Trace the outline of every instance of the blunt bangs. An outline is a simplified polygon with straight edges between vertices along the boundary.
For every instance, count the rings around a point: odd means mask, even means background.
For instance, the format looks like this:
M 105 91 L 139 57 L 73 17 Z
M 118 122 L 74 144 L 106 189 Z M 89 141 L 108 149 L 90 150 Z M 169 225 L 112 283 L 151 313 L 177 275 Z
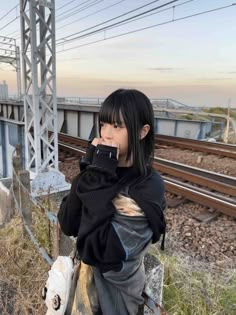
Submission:
M 99 113 L 99 121 L 102 122 L 112 124 L 116 123 L 121 124 L 121 108 L 120 103 L 113 101 L 108 97 L 103 103 Z
M 99 118 L 100 122 L 112 124 L 116 123 L 121 124 L 123 121 L 128 131 L 128 150 L 126 160 L 133 159 L 133 166 L 139 170 L 142 175 L 147 173 L 148 166 L 151 166 L 154 152 L 154 115 L 152 105 L 146 95 L 139 91 L 134 89 L 119 89 L 112 93 L 104 100 L 99 113 Z M 140 134 L 142 127 L 147 124 L 151 127 L 145 138 L 140 139 Z

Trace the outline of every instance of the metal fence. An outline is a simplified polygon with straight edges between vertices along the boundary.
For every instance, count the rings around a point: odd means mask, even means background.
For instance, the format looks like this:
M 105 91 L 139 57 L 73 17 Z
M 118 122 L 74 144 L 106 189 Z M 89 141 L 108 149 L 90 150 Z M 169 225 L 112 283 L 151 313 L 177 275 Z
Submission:
M 43 203 L 38 198 L 32 197 L 30 189 L 30 176 L 29 171 L 22 170 L 22 160 L 20 146 L 17 146 L 12 157 L 12 168 L 13 172 L 12 181 L 12 190 L 13 198 L 15 203 L 15 207 L 22 219 L 23 227 L 23 232 L 24 236 L 28 235 L 31 240 L 34 244 L 38 251 L 46 262 L 50 265 L 52 265 L 54 259 L 59 255 L 60 239 L 60 234 L 57 217 L 53 212 L 49 211 Z M 38 219 L 42 226 L 42 219 L 46 223 L 44 227 L 45 227 L 45 237 L 48 242 L 48 247 L 49 248 L 45 249 L 37 238 L 37 228 L 39 228 L 37 221 Z
M 182 109 L 194 111 L 194 110 L 198 111 L 201 109 L 194 106 L 190 106 L 172 99 L 166 99 L 150 98 L 150 100 L 154 108 L 173 109 Z M 57 103 L 59 104 L 63 104 L 88 105 L 101 105 L 105 99 L 106 98 L 96 97 L 57 97 Z M 19 101 L 23 101 L 23 96 L 20 98 L 15 95 L 9 95 L 7 100 Z

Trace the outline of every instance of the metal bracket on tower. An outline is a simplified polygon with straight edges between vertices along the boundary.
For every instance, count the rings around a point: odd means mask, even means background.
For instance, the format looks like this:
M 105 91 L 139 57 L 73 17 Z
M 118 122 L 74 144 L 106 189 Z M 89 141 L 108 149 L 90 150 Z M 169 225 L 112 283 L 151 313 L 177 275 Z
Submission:
M 9 64 L 15 69 L 17 77 L 17 98 L 21 100 L 21 77 L 20 58 L 20 53 L 19 48 L 16 44 L 16 40 L 13 38 L 2 36 L 0 36 L 0 63 L 5 63 Z
M 65 190 L 69 188 L 69 184 L 65 182 L 65 177 L 58 169 L 58 147 L 57 124 L 56 82 L 55 38 L 55 5 L 54 0 L 20 0 L 21 33 L 22 43 L 22 58 L 23 78 L 24 98 L 25 132 L 26 168 L 31 171 L 32 183 L 32 192 L 36 194 Z M 49 134 L 49 130 L 54 132 Z

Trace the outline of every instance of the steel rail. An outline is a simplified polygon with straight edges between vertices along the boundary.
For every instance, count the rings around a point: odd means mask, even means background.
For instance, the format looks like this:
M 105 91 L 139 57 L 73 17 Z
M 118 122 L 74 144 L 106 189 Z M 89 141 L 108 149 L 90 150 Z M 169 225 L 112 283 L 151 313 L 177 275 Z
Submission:
M 193 183 L 186 183 L 184 182 L 180 179 L 171 178 L 167 176 L 162 176 L 163 178 L 179 185 L 181 185 L 181 187 L 185 187 L 191 189 L 193 189 L 197 191 L 209 195 L 207 196 L 211 196 L 214 198 L 219 199 L 226 202 L 233 204 L 236 206 L 236 199 L 234 198 L 228 197 L 215 192 L 207 191 L 204 188 L 193 185 L 191 184 Z
M 190 182 L 210 189 L 216 191 L 232 196 L 236 196 L 236 178 L 230 177 L 228 176 L 226 177 L 220 174 L 219 174 L 196 168 L 193 168 L 180 163 L 177 163 L 159 158 L 155 158 L 154 163 L 155 169 L 161 173 L 170 175 Z
M 172 193 L 183 196 L 190 200 L 207 207 L 215 209 L 222 213 L 236 218 L 236 204 L 234 203 L 223 200 L 216 196 L 214 197 L 209 195 L 207 192 L 205 193 L 198 191 L 197 191 L 196 187 L 195 187 L 191 189 L 187 187 L 184 187 L 181 182 L 178 184 L 174 182 L 173 182 L 169 179 L 165 179 L 165 184 L 166 190 Z
M 79 148 L 75 146 L 73 146 L 70 144 L 66 144 L 61 141 L 58 141 L 58 144 L 60 148 L 63 152 L 69 152 L 73 151 L 73 155 L 77 156 L 78 157 L 83 156 L 85 154 L 85 150 Z
M 236 177 L 225 175 L 211 171 L 192 166 L 191 166 L 174 161 L 172 161 L 165 159 L 156 157 L 155 156 L 154 161 L 157 161 L 157 163 L 169 166 L 173 166 L 179 169 L 179 170 L 188 171 L 192 173 L 193 174 L 204 176 L 217 181 L 221 181 L 229 185 L 236 185 Z
M 197 151 L 204 152 L 206 153 L 219 155 L 236 159 L 236 145 L 225 144 L 219 143 L 215 143 L 206 141 L 176 137 L 169 136 L 165 135 L 161 135 L 157 134 L 159 135 L 155 135 L 155 146 L 159 147 L 158 146 L 158 144 L 171 145 L 177 147 L 184 148 Z
M 78 137 L 71 136 L 64 133 L 58 133 L 58 140 L 63 142 L 64 141 L 68 142 L 69 143 L 77 144 L 81 146 L 87 147 L 88 143 L 88 140 L 83 139 Z
M 157 149 L 159 144 L 164 145 L 171 145 L 176 147 L 188 149 L 207 153 L 212 154 L 223 156 L 236 159 L 236 145 L 225 144 L 221 143 L 214 143 L 206 141 L 176 137 L 157 134 L 159 135 L 155 135 L 155 146 Z M 88 143 L 88 140 L 83 139 L 65 134 L 66 133 L 59 133 L 57 138 L 61 141 L 66 141 L 86 147 Z

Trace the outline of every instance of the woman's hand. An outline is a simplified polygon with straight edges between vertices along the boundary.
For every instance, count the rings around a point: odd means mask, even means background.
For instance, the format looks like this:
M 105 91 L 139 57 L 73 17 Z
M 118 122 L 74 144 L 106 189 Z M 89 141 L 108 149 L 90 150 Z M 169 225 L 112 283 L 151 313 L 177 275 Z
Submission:
M 92 142 L 92 145 L 96 146 L 100 144 L 103 145 L 114 147 L 118 148 L 117 149 L 117 160 L 119 156 L 119 144 L 114 142 L 114 141 L 106 139 L 100 138 L 94 138 Z
M 96 146 L 101 143 L 99 143 L 99 142 L 101 138 L 94 138 L 91 144 L 95 146 Z

